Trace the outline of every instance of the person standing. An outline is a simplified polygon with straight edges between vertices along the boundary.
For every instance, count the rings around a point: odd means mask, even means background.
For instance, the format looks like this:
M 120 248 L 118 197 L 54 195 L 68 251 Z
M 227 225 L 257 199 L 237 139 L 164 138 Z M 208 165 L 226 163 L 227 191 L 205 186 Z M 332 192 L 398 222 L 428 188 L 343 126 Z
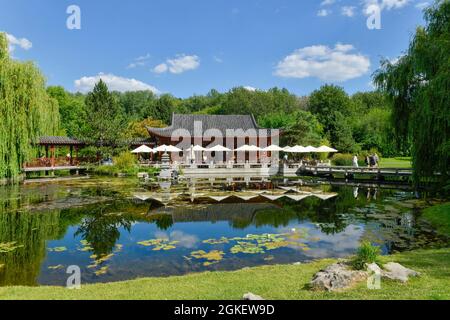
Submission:
M 357 167 L 359 167 L 358 163 L 358 159 L 357 155 L 354 155 L 353 160 L 353 167 L 359 168 Z
M 374 155 L 375 168 L 376 167 L 378 167 L 379 163 L 379 158 L 376 152 Z

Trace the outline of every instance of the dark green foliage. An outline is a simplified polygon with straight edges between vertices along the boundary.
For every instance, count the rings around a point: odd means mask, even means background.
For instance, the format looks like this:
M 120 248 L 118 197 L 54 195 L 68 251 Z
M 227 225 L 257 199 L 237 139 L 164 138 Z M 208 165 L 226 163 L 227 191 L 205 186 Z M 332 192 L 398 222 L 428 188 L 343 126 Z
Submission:
M 450 28 L 450 0 L 437 0 L 434 5 L 425 10 L 425 16 L 426 26 L 418 28 L 411 42 L 407 53 L 395 63 L 386 60 L 382 62 L 382 68 L 376 72 L 374 79 L 377 85 L 388 94 L 393 103 L 393 117 L 398 141 L 403 145 L 412 139 L 412 154 L 414 173 L 414 180 L 416 185 L 423 181 L 432 179 L 434 173 L 439 171 L 442 185 L 450 187 L 450 174 L 449 170 L 450 158 Z
M 98 143 L 99 150 L 102 150 L 104 146 L 113 146 L 118 142 L 125 129 L 126 123 L 121 111 L 120 105 L 115 97 L 109 92 L 105 83 L 100 80 L 93 89 L 93 91 L 88 94 L 85 100 L 85 129 L 83 133 L 83 138 L 88 141 Z

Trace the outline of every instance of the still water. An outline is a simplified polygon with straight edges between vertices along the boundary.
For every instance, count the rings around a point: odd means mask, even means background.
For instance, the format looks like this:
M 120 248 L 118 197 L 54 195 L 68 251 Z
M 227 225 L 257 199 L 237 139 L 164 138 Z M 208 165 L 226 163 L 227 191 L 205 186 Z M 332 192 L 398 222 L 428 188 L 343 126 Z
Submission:
M 232 182 L 226 179 L 191 180 L 174 184 L 166 183 L 145 185 L 131 179 L 92 178 L 55 183 L 0 187 L 0 285 L 65 285 L 67 266 L 76 265 L 81 269 L 82 283 L 119 281 L 146 276 L 169 276 L 209 270 L 232 270 L 259 265 L 301 262 L 328 257 L 343 257 L 353 254 L 362 240 L 368 240 L 381 247 L 383 254 L 422 247 L 439 246 L 447 244 L 449 240 L 438 237 L 428 224 L 422 222 L 411 191 L 375 186 L 338 186 L 326 183 L 296 181 L 263 181 Z

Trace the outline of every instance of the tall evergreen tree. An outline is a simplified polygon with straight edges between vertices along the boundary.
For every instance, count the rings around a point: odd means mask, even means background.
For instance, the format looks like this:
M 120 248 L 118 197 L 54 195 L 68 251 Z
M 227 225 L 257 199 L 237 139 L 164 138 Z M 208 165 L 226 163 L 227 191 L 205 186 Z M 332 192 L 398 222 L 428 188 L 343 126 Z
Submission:
M 101 79 L 95 86 L 92 92 L 89 92 L 85 100 L 86 116 L 85 120 L 86 124 L 84 134 L 85 139 L 97 144 L 100 149 L 106 146 L 116 145 L 119 143 L 126 125 L 118 102 L 111 92 L 110 93 L 107 86 Z

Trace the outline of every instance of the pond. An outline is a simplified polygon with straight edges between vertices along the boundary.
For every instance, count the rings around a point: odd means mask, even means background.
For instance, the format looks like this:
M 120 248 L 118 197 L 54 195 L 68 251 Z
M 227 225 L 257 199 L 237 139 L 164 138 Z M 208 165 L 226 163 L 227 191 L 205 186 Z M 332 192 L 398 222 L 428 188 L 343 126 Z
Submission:
M 75 265 L 81 267 L 82 283 L 107 282 L 125 280 L 146 276 L 171 276 L 203 271 L 233 270 L 260 265 L 302 262 L 329 257 L 343 257 L 353 254 L 362 240 L 368 240 L 381 247 L 383 254 L 422 247 L 447 245 L 448 240 L 436 235 L 430 226 L 419 219 L 420 212 L 414 209 L 415 200 L 411 191 L 370 185 L 340 186 L 329 183 L 297 180 L 271 181 L 263 178 L 232 182 L 228 179 L 189 180 L 175 184 L 165 183 L 144 185 L 134 179 L 94 178 L 55 183 L 0 187 L 0 286 L 13 285 L 65 285 L 68 275 L 66 271 L 69 266 Z

